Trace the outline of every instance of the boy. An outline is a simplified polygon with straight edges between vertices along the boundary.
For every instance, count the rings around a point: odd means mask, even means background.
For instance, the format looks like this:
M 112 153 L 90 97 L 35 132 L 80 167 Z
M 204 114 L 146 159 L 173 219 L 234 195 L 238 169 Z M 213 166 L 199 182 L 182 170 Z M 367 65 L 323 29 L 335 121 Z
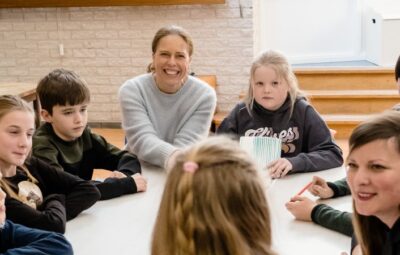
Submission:
M 96 183 L 101 195 L 102 200 L 146 190 L 146 181 L 141 175 L 141 167 L 137 157 L 110 144 L 102 137 L 93 133 L 87 125 L 87 108 L 90 101 L 90 93 L 85 81 L 72 71 L 61 69 L 56 69 L 43 78 L 37 86 L 37 92 L 42 109 L 41 115 L 45 122 L 36 132 L 33 138 L 33 155 L 46 161 L 57 169 L 76 175 L 86 180 L 91 180 L 95 168 L 115 170 L 110 177 L 101 182 Z

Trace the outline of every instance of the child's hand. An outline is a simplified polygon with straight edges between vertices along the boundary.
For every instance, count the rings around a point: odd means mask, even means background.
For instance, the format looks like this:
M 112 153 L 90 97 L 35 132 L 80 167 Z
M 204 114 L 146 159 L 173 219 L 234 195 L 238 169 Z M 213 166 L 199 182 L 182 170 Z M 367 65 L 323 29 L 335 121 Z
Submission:
M 323 199 L 325 199 L 333 197 L 334 193 L 332 189 L 328 186 L 326 181 L 322 178 L 317 176 L 314 176 L 312 181 L 312 185 L 308 188 L 308 191 L 315 196 L 317 196 Z
M 291 163 L 285 158 L 279 158 L 279 159 L 272 161 L 267 167 L 272 178 L 280 178 L 285 176 L 293 167 Z
M 147 187 L 147 181 L 141 174 L 137 173 L 131 176 L 134 179 L 137 189 L 138 192 L 142 192 L 146 191 Z
M 291 200 L 285 204 L 286 208 L 292 213 L 297 220 L 306 221 L 312 221 L 311 217 L 311 213 L 313 209 L 317 204 L 313 201 L 306 197 L 302 196 L 296 196 L 292 198 L 291 199 Z
M 123 178 L 127 177 L 126 175 L 121 172 L 117 171 L 113 171 L 110 175 L 109 178 Z

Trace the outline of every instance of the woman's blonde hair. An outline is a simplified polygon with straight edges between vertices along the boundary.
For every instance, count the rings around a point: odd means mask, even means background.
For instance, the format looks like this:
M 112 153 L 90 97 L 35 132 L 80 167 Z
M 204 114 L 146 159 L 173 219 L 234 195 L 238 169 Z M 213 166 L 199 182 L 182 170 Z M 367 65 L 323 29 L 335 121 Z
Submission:
M 375 140 L 386 140 L 393 139 L 396 144 L 397 151 L 400 155 L 400 112 L 396 111 L 390 110 L 376 116 L 362 123 L 353 130 L 349 140 L 349 155 L 356 149 Z M 357 213 L 353 199 L 353 223 L 357 239 L 362 249 L 363 255 L 370 255 L 381 254 L 383 244 L 385 236 L 379 219 L 374 216 L 364 216 Z
M 265 195 L 265 190 L 260 180 L 254 164 L 249 158 L 248 154 L 239 148 L 239 144 L 225 137 L 212 137 L 196 144 L 177 159 L 175 166 L 171 170 L 167 180 L 153 233 L 152 248 L 152 255 L 207 255 L 211 254 L 218 255 L 226 254 L 237 255 L 249 255 L 254 254 L 267 255 L 274 254 L 271 249 L 271 233 L 269 209 Z M 193 172 L 188 172 L 183 169 L 186 162 L 194 163 L 199 167 Z
M 17 111 L 21 111 L 28 112 L 34 115 L 34 111 L 33 110 L 26 101 L 17 96 L 8 95 L 0 96 L 0 120 L 7 114 L 11 112 Z M 0 184 L 8 196 L 24 203 L 27 203 L 26 198 L 21 197 L 14 191 L 17 189 L 14 185 L 10 183 L 4 178 L 0 179 Z M 24 166 L 19 166 L 20 169 L 24 171 L 27 175 L 29 180 L 34 183 L 37 183 L 37 181 L 31 174 L 28 169 Z
M 286 57 L 281 53 L 277 51 L 272 50 L 268 50 L 263 52 L 255 58 L 253 62 L 250 70 L 250 74 L 249 85 L 247 93 L 244 100 L 246 107 L 250 114 L 254 104 L 254 97 L 253 84 L 254 76 L 256 69 L 262 66 L 267 66 L 271 68 L 275 71 L 277 75 L 280 79 L 284 79 L 287 83 L 289 87 L 289 95 L 291 104 L 291 108 L 290 112 L 293 112 L 294 105 L 297 97 L 301 96 L 304 97 L 304 95 L 299 88 L 297 80 L 295 75 Z

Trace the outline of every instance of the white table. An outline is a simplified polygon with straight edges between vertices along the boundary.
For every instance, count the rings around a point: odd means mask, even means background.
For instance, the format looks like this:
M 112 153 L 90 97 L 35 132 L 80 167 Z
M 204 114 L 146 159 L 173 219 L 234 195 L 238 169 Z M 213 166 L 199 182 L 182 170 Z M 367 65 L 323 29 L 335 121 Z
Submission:
M 148 190 L 144 193 L 123 196 L 115 199 L 97 202 L 94 206 L 82 213 L 76 218 L 67 223 L 66 237 L 72 244 L 76 255 L 108 255 L 112 254 L 127 255 L 146 255 L 150 254 L 150 248 L 152 231 L 162 194 L 167 173 L 161 169 L 147 167 L 142 171 L 148 180 Z M 333 181 L 344 176 L 344 170 L 340 168 L 321 172 L 292 175 L 276 181 L 274 185 L 267 191 L 271 210 L 274 248 L 281 255 L 305 254 L 309 255 L 316 254 L 340 254 L 340 251 L 348 251 L 350 246 L 350 238 L 340 234 L 323 228 L 312 223 L 295 221 L 290 213 L 284 208 L 284 203 L 310 181 L 313 175 L 318 175 Z M 327 201 L 335 207 L 341 209 L 351 208 L 350 197 Z
M 344 168 L 336 168 L 334 169 L 311 173 L 303 173 L 288 176 L 282 179 L 278 179 L 268 190 L 268 199 L 270 207 L 272 222 L 274 249 L 281 255 L 292 255 L 297 254 L 318 255 L 322 254 L 327 255 L 339 255 L 341 251 L 349 252 L 350 248 L 351 239 L 346 236 L 318 225 L 311 222 L 304 222 L 295 220 L 292 214 L 286 209 L 285 204 L 293 196 L 312 180 L 312 176 L 317 175 L 322 177 L 329 181 L 335 181 L 345 176 L 345 172 Z M 337 209 L 351 211 L 351 197 L 348 196 L 322 201 Z M 315 200 L 315 198 L 307 191 L 302 194 Z

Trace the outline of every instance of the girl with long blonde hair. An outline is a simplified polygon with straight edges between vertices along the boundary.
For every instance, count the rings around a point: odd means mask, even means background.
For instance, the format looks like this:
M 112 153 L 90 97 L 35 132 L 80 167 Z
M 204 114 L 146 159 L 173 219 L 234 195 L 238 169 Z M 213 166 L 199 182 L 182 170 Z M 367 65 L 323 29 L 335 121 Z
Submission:
M 207 255 L 211 254 L 218 255 L 226 254 L 235 255 L 269 255 L 274 254 L 271 248 L 271 230 L 269 209 L 264 189 L 254 165 L 247 153 L 240 149 L 237 143 L 225 137 L 212 137 L 196 144 L 178 158 L 176 163 L 170 171 L 166 184 L 153 233 L 152 250 L 152 255 Z

